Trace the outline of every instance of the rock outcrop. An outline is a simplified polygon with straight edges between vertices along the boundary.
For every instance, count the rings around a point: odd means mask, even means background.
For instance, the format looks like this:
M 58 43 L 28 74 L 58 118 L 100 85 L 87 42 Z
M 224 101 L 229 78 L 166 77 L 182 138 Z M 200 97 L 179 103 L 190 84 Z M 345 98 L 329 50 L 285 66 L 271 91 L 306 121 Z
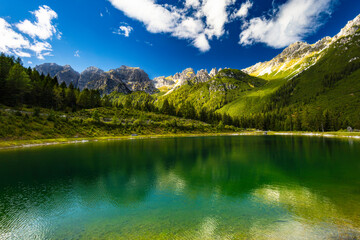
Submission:
M 99 78 L 97 78 L 94 80 L 86 83 L 85 88 L 92 89 L 98 89 L 104 94 L 109 94 L 113 92 L 115 92 L 127 94 L 131 93 L 131 90 L 127 87 L 125 83 L 124 83 L 120 80 L 112 78 L 110 75 L 106 74 L 102 74 Z
M 96 67 L 88 67 L 88 68 L 84 70 L 81 74 L 78 82 L 78 86 L 80 89 L 84 89 L 87 83 L 95 81 L 98 79 L 101 79 L 104 74 L 104 71 Z
M 217 68 L 214 68 L 210 71 L 209 75 L 211 78 L 217 75 L 218 73 L 218 72 Z
M 175 83 L 175 82 L 172 77 L 168 77 L 162 76 L 161 77 L 157 77 L 153 79 L 154 86 L 159 89 L 164 87 L 169 88 L 167 87 L 172 87 Z
M 162 90 L 163 91 L 167 91 L 166 95 L 167 94 L 171 93 L 171 92 L 180 87 L 187 84 L 196 84 L 205 82 L 209 81 L 212 77 L 214 77 L 218 74 L 218 70 L 215 68 L 211 70 L 210 75 L 206 69 L 202 69 L 198 71 L 197 71 L 196 75 L 194 69 L 190 68 L 188 68 L 179 73 L 177 73 L 172 76 L 164 77 L 158 77 L 153 80 L 155 87 Z
M 211 79 L 211 78 L 206 69 L 204 71 L 203 69 L 198 71 L 194 80 L 194 82 L 198 83 L 202 82 L 206 82 Z
M 107 72 L 112 78 L 113 79 L 117 79 L 125 83 L 128 88 L 132 91 L 144 91 L 150 94 L 156 93 L 156 89 L 152 82 L 149 78 L 147 73 L 143 70 L 137 67 L 133 67 L 121 66 L 122 67 Z

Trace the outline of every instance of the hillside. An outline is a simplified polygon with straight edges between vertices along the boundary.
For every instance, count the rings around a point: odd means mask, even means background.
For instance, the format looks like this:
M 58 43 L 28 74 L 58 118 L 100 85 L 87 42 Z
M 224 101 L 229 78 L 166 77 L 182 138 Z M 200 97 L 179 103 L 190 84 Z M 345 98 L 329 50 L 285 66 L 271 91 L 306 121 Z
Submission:
M 211 111 L 219 109 L 228 103 L 233 101 L 246 92 L 260 87 L 266 84 L 266 81 L 262 79 L 250 76 L 240 70 L 232 69 L 222 69 L 217 75 L 205 82 L 198 82 L 190 80 L 185 84 L 178 88 L 171 91 L 169 94 L 159 97 L 157 101 L 159 105 L 165 100 L 166 100 L 175 105 L 178 110 L 186 103 L 191 103 L 198 112 L 203 108 Z
M 267 84 L 259 88 L 241 95 L 234 101 L 224 106 L 219 112 L 222 113 L 227 113 L 233 116 L 245 116 L 251 114 L 269 113 L 282 110 L 289 114 L 301 116 L 305 114 L 307 118 L 316 118 L 323 115 L 324 111 L 329 111 L 338 118 L 338 121 L 350 123 L 357 128 L 360 128 L 359 104 L 360 98 L 359 92 L 360 80 L 359 82 L 360 73 L 358 69 L 360 64 L 360 35 L 359 31 L 360 23 L 360 16 L 351 21 L 334 38 L 326 38 L 326 46 L 319 52 L 309 52 L 301 54 L 302 49 L 306 48 L 314 50 L 319 43 L 311 45 L 297 43 L 292 45 L 286 49 L 278 56 L 268 62 L 258 64 L 244 70 L 254 76 L 260 76 L 269 80 Z M 299 62 L 299 55 L 303 61 L 313 59 L 310 65 L 294 65 L 288 64 L 292 62 Z M 266 74 L 262 72 L 266 66 L 272 66 Z M 284 59 L 283 64 L 280 63 L 279 59 Z M 313 58 L 316 54 L 317 58 Z

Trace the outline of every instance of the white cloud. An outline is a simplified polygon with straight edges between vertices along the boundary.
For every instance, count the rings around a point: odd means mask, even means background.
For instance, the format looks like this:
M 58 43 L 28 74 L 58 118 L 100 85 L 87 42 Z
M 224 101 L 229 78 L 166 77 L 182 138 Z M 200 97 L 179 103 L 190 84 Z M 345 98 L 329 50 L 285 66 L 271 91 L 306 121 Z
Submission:
M 189 8 L 191 7 L 196 8 L 200 6 L 200 1 L 198 0 L 186 0 L 185 2 L 185 6 Z
M 235 0 L 204 0 L 202 10 L 204 14 L 206 17 L 206 21 L 207 27 L 205 30 L 205 32 L 209 39 L 212 39 L 213 36 L 216 36 L 218 38 L 224 34 L 224 25 L 228 22 L 228 18 L 227 7 L 230 5 L 235 3 Z
M 117 30 L 113 32 L 115 34 L 122 35 L 126 37 L 129 37 L 130 33 L 134 30 L 133 29 L 132 27 L 127 25 L 128 26 L 122 25 L 124 26 L 120 26 Z
M 24 37 L 20 34 L 14 31 L 11 26 L 5 19 L 1 18 L 0 19 L 0 52 L 3 52 L 7 54 L 13 54 L 18 53 L 17 55 L 22 56 L 20 55 L 24 56 L 25 53 L 22 50 L 25 48 L 29 48 L 30 44 L 29 40 Z
M 184 8 L 180 8 L 167 4 L 157 4 L 155 0 L 109 0 L 113 6 L 123 12 L 129 17 L 137 20 L 143 23 L 148 31 L 152 33 L 168 33 L 175 37 L 191 41 L 193 45 L 203 52 L 208 51 L 210 48 L 209 42 L 214 36 L 219 38 L 225 34 L 224 25 L 231 20 L 229 18 L 230 14 L 228 11 L 229 6 L 235 3 L 235 0 L 185 0 Z
M 100 17 L 103 17 L 103 13 L 100 12 Z
M 253 6 L 253 2 L 251 2 L 248 0 L 246 2 L 241 5 L 240 9 L 233 13 L 231 16 L 232 19 L 241 18 L 246 18 L 248 16 L 249 10 Z
M 200 35 L 195 39 L 193 43 L 195 47 L 197 47 L 200 51 L 205 52 L 209 50 L 210 50 L 210 46 L 208 41 L 205 35 L 206 34 L 202 34 Z
M 80 57 L 80 51 L 78 50 L 76 50 L 74 54 L 75 57 Z
M 329 10 L 331 7 L 332 0 L 290 0 L 285 3 L 274 10 L 275 14 L 268 19 L 266 16 L 254 18 L 244 23 L 239 43 L 242 45 L 250 45 L 259 42 L 267 44 L 269 46 L 276 48 L 281 48 L 300 40 L 305 36 L 314 32 L 321 25 L 320 21 L 324 13 L 329 15 Z
M 34 64 L 30 61 L 26 62 L 31 65 L 32 64 Z
M 36 22 L 33 23 L 28 20 L 21 21 L 20 23 L 16 24 L 16 27 L 22 32 L 29 35 L 29 36 L 33 38 L 37 37 L 40 39 L 45 40 L 49 39 L 54 35 L 57 33 L 59 34 L 56 36 L 61 36 L 61 33 L 58 33 L 57 29 L 56 28 L 52 23 L 52 20 L 57 18 L 58 17 L 56 12 L 54 11 L 49 7 L 45 5 L 44 6 L 40 6 L 38 11 L 31 12 L 36 18 Z
M 180 17 L 180 15 L 168 9 L 161 5 L 155 3 L 154 0 L 110 0 L 113 6 L 120 10 L 124 12 L 128 17 L 136 19 L 144 23 L 148 31 L 154 33 L 167 32 L 171 32 L 171 29 L 174 28 Z
M 61 35 L 51 23 L 52 18 L 57 17 L 57 14 L 47 6 L 40 6 L 38 11 L 32 12 L 35 16 L 37 20 L 35 24 L 32 23 L 28 20 L 26 20 L 16 24 L 15 25 L 20 31 L 29 35 L 32 39 L 27 38 L 24 34 L 19 33 L 14 30 L 12 25 L 8 23 L 4 18 L 0 18 L 0 52 L 12 55 L 16 55 L 20 57 L 31 57 L 34 53 L 37 58 L 42 59 L 46 56 L 50 56 L 52 51 L 52 47 L 50 43 L 44 40 L 50 39 L 54 34 Z
M 31 50 L 34 52 L 35 52 L 37 58 L 43 60 L 44 58 L 44 56 L 49 56 L 51 55 L 52 47 L 50 43 L 46 42 L 39 42 L 35 41 L 29 48 Z

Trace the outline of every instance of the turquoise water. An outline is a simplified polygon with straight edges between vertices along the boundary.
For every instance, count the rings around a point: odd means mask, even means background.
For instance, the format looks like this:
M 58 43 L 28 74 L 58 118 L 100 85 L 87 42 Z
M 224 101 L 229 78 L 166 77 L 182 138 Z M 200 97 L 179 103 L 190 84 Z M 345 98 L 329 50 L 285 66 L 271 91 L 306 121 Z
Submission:
M 86 143 L 6 151 L 0 151 L 0 239 L 360 239 L 360 142 L 332 139 L 303 137 L 263 136 L 230 136 L 224 137 L 209 137 L 154 139 Z

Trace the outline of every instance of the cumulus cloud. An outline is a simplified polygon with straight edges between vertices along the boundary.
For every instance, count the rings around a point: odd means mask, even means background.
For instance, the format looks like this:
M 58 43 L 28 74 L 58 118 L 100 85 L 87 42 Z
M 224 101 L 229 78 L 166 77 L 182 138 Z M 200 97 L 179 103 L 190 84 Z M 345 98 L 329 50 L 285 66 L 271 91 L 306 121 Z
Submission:
M 29 35 L 29 36 L 33 38 L 37 37 L 40 39 L 45 40 L 50 38 L 54 35 L 56 34 L 59 39 L 61 35 L 62 34 L 57 31 L 56 27 L 52 24 L 52 20 L 57 18 L 58 17 L 56 12 L 54 11 L 49 7 L 45 5 L 44 6 L 40 6 L 39 9 L 31 13 L 35 16 L 36 20 L 35 22 L 31 22 L 28 20 L 21 21 L 20 23 L 16 24 L 16 27 L 22 32 Z
M 224 34 L 224 26 L 228 21 L 228 16 L 227 7 L 235 3 L 235 0 L 204 0 L 202 10 L 206 18 L 206 21 L 207 27 L 205 30 L 205 32 L 209 39 L 212 39 L 213 36 L 216 36 L 218 38 Z
M 44 56 L 49 56 L 51 55 L 52 47 L 50 43 L 46 42 L 41 42 L 35 41 L 29 48 L 29 50 L 31 50 L 35 53 L 37 58 L 42 60 L 45 59 Z
M 193 41 L 193 45 L 199 49 L 200 51 L 205 52 L 209 50 L 210 50 L 210 46 L 208 41 L 205 35 L 206 34 L 202 34 L 200 35 Z
M 244 3 L 242 3 L 241 7 L 235 12 L 231 15 L 231 19 L 242 18 L 246 18 L 248 16 L 249 10 L 253 6 L 253 2 L 251 2 L 248 0 Z
M 148 31 L 152 33 L 168 33 L 175 37 L 188 40 L 202 52 L 208 51 L 210 48 L 209 40 L 213 39 L 213 37 L 219 38 L 225 33 L 224 26 L 226 23 L 230 21 L 229 16 L 231 15 L 229 7 L 237 0 L 185 0 L 183 9 L 181 8 L 167 4 L 158 4 L 153 0 L 134 0 L 130 1 L 126 0 L 109 0 L 114 7 L 121 11 L 126 15 L 143 23 Z
M 35 14 L 36 22 L 32 23 L 28 20 L 21 21 L 20 23 L 15 24 L 16 27 L 21 33 L 15 31 L 13 26 L 4 19 L 0 17 L 0 52 L 12 55 L 16 55 L 20 57 L 30 57 L 34 54 L 39 59 L 44 59 L 45 56 L 50 56 L 52 51 L 52 46 L 47 40 L 51 39 L 55 34 L 58 38 L 61 34 L 52 24 L 52 19 L 57 17 L 57 14 L 47 6 L 41 6 L 38 8 L 40 9 L 30 13 Z M 23 34 L 26 34 L 30 36 L 30 38 L 27 37 Z
M 186 0 L 185 2 L 185 6 L 189 8 L 191 7 L 196 8 L 200 6 L 200 1 L 198 0 Z
M 29 40 L 24 37 L 20 34 L 14 31 L 11 26 L 5 19 L 1 18 L 0 19 L 0 52 L 9 53 L 13 53 L 17 52 L 20 57 L 20 55 L 24 56 L 25 53 L 21 50 L 28 48 L 30 44 Z
M 117 30 L 113 32 L 115 34 L 122 35 L 126 37 L 129 37 L 130 33 L 134 30 L 133 29 L 131 26 L 125 25 L 127 26 L 123 25 L 125 26 L 120 26 Z
M 316 31 L 319 26 L 321 26 L 321 21 L 324 15 L 330 14 L 330 11 L 332 0 L 290 0 L 285 3 L 274 10 L 274 14 L 269 18 L 265 17 L 265 16 L 253 18 L 243 24 L 242 30 L 239 43 L 242 45 L 250 45 L 256 43 L 264 43 L 270 47 L 281 48 L 300 40 L 304 37 Z

